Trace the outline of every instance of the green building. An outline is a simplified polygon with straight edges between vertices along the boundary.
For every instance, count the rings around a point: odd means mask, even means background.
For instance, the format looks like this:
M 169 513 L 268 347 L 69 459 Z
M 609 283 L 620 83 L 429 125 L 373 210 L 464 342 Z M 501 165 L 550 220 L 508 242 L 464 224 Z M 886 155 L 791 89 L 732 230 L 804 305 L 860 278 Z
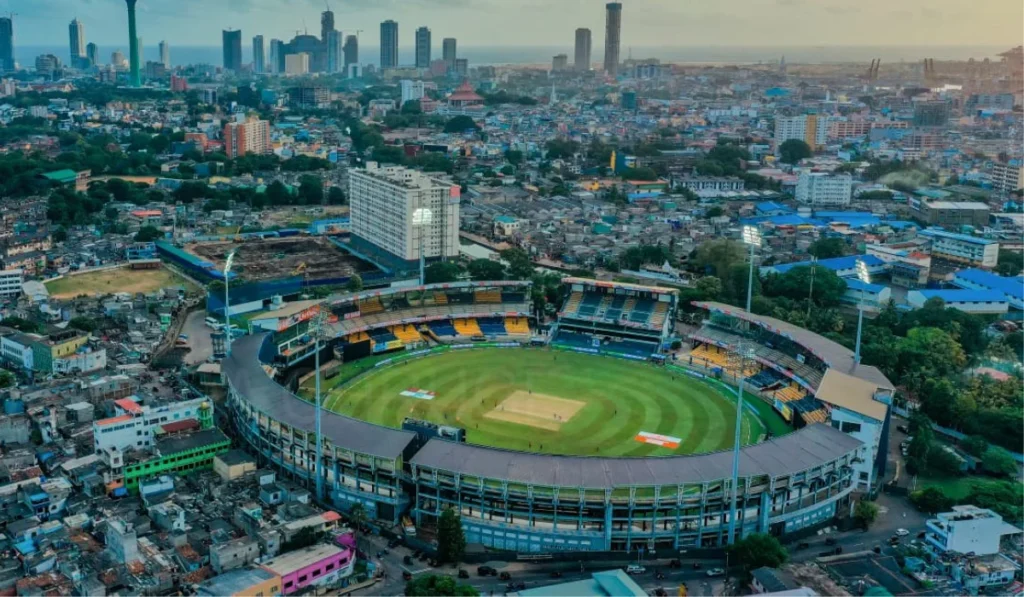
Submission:
M 170 473 L 185 475 L 197 470 L 212 469 L 214 457 L 230 450 L 230 439 L 217 428 L 209 428 L 183 435 L 177 435 L 157 440 L 153 452 L 147 454 L 148 457 L 130 463 L 126 462 L 124 476 L 125 487 L 132 492 L 138 492 L 139 481 L 152 477 Z

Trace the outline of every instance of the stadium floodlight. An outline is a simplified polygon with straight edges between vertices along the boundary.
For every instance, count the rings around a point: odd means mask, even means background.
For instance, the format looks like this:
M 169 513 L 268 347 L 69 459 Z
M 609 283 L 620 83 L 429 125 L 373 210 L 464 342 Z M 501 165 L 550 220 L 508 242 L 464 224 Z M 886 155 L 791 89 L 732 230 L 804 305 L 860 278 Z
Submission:
M 321 303 L 309 324 L 309 330 L 314 338 L 315 362 L 315 421 L 316 443 L 315 462 L 313 471 L 316 476 L 315 487 L 317 499 L 322 503 L 324 499 L 324 473 L 322 469 L 322 450 L 323 446 L 321 428 L 322 401 L 321 384 L 321 359 L 320 354 L 322 350 L 321 342 L 325 337 L 324 325 L 327 321 L 328 312 L 323 308 L 325 304 Z
M 738 483 L 741 442 L 742 415 L 744 408 L 745 365 L 748 359 L 753 359 L 754 351 L 741 343 L 736 350 L 740 357 L 739 370 L 736 375 L 739 379 L 738 390 L 738 398 L 735 423 L 731 485 L 731 502 L 729 516 L 727 541 L 729 545 L 733 544 L 736 538 L 737 503 L 738 499 Z
M 425 268 L 424 239 L 425 229 L 433 224 L 433 212 L 427 208 L 418 208 L 414 210 L 412 217 L 412 225 L 417 231 L 419 239 L 420 284 L 425 286 Z
M 229 357 L 231 348 L 232 334 L 232 330 L 230 320 L 229 295 L 229 275 L 238 249 L 233 249 L 227 256 L 223 272 L 225 289 L 224 294 L 224 305 L 225 331 L 226 335 L 225 342 L 225 355 Z
M 750 314 L 752 303 L 752 294 L 755 256 L 755 250 L 761 246 L 762 241 L 762 237 L 759 229 L 755 226 L 746 225 L 743 228 L 742 234 L 744 243 L 748 245 L 750 249 L 749 262 L 748 285 L 747 292 L 746 311 Z
M 861 361 L 861 343 L 863 322 L 864 310 L 864 298 L 869 289 L 870 280 L 870 276 L 867 265 L 862 259 L 856 259 L 856 272 L 858 280 L 861 284 L 858 306 L 858 322 L 855 349 L 855 365 L 859 365 Z

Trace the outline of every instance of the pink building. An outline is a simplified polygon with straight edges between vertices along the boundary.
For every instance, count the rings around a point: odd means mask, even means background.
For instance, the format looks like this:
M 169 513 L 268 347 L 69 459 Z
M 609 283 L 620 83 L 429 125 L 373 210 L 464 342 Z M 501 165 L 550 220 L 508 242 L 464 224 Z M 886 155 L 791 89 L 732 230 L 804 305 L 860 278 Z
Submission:
M 355 552 L 351 548 L 328 544 L 318 544 L 309 547 L 282 554 L 263 564 L 262 567 L 280 576 L 282 583 L 281 595 L 289 595 L 311 586 L 328 586 L 352 574 L 355 561 Z

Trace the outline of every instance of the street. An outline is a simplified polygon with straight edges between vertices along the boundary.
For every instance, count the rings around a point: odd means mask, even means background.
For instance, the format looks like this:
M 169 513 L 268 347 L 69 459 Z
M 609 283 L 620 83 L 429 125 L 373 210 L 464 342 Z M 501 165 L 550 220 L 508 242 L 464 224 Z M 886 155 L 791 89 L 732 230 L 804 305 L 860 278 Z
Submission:
M 211 328 L 205 325 L 206 310 L 193 311 L 188 315 L 180 333 L 187 335 L 189 350 L 184 359 L 185 365 L 195 365 L 206 361 L 212 354 Z

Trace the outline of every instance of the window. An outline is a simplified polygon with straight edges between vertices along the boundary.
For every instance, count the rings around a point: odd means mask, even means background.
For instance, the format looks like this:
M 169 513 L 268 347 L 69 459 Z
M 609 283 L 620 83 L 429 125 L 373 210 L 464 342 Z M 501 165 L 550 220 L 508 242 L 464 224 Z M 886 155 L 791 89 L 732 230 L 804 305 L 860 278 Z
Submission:
M 326 565 L 325 570 L 326 571 L 328 572 L 334 569 L 335 565 L 334 563 L 330 563 Z
M 853 433 L 860 432 L 862 427 L 861 423 L 846 422 L 842 422 L 841 427 L 841 431 L 848 433 Z
M 308 579 L 308 575 L 303 575 L 298 578 L 298 582 L 302 583 L 307 581 Z
M 294 584 L 293 581 L 286 581 L 284 585 L 285 589 L 288 589 L 292 588 Z

